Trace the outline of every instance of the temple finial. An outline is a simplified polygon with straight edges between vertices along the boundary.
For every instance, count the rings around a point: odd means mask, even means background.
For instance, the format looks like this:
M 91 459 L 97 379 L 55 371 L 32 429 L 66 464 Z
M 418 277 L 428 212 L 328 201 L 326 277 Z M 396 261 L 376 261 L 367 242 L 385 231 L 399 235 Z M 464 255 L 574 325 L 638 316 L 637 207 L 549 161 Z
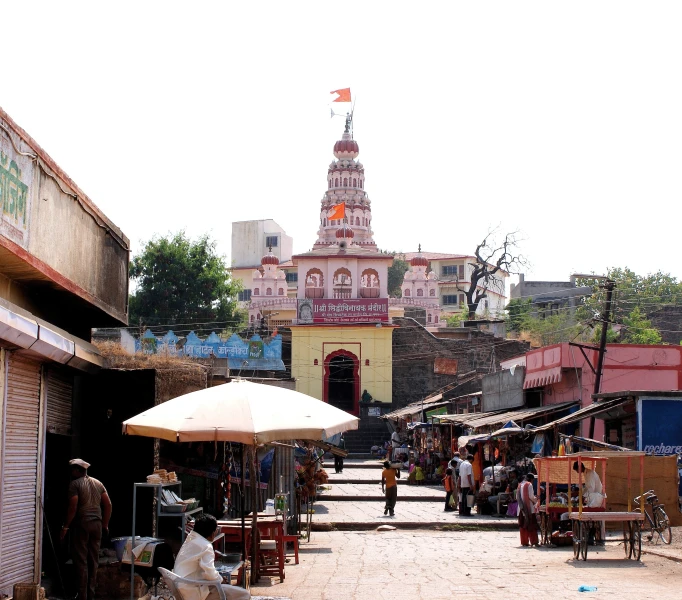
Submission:
M 418 247 L 418 252 L 421 253 L 421 244 L 419 244 Z

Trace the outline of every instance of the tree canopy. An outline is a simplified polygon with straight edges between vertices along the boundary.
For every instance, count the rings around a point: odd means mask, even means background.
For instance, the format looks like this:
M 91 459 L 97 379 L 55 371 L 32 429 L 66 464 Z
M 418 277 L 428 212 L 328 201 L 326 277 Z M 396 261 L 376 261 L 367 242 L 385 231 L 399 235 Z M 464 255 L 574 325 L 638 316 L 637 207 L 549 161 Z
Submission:
M 661 271 L 641 277 L 626 267 L 608 269 L 607 278 L 615 282 L 610 321 L 613 326 L 607 332 L 607 343 L 660 344 L 662 340 L 661 334 L 652 324 L 648 317 L 664 304 L 682 305 L 682 284 L 674 277 Z M 519 333 L 539 345 L 569 341 L 584 341 L 599 342 L 601 331 L 601 314 L 605 305 L 606 292 L 603 286 L 604 278 L 588 276 L 576 279 L 576 286 L 593 287 L 593 294 L 583 297 L 574 315 L 568 307 L 562 307 L 553 314 L 538 314 L 533 311 L 531 300 L 513 299 L 507 306 L 507 317 L 508 329 Z
M 215 243 L 206 234 L 194 241 L 188 238 L 184 231 L 173 234 L 154 237 L 145 244 L 142 252 L 133 258 L 130 265 L 129 274 L 136 287 L 130 298 L 130 323 L 136 323 L 141 319 L 145 326 L 197 323 L 215 324 L 215 329 L 235 329 L 242 320 L 237 312 L 236 295 L 241 288 L 240 284 L 231 280 L 225 258 L 216 254 Z
M 402 296 L 401 288 L 404 278 L 405 273 L 409 270 L 409 264 L 405 259 L 405 254 L 398 252 L 399 253 L 389 252 L 394 255 L 394 260 L 392 264 L 388 269 L 388 280 L 387 284 L 389 297 L 393 297 L 398 298 Z

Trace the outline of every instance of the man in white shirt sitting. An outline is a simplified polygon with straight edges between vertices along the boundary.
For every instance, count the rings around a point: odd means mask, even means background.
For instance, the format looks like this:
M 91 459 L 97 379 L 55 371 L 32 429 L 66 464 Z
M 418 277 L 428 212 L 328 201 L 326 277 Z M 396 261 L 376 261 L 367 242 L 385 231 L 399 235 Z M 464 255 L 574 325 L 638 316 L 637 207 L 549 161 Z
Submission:
M 212 516 L 206 514 L 196 519 L 193 531 L 189 533 L 176 558 L 173 572 L 179 576 L 184 578 L 214 582 L 222 582 L 222 578 L 214 565 L 215 553 L 212 542 L 218 531 L 217 520 Z M 215 586 L 183 584 L 179 582 L 177 586 L 184 600 L 219 600 L 219 594 Z M 249 600 L 250 592 L 242 588 L 220 583 L 225 593 L 227 600 Z

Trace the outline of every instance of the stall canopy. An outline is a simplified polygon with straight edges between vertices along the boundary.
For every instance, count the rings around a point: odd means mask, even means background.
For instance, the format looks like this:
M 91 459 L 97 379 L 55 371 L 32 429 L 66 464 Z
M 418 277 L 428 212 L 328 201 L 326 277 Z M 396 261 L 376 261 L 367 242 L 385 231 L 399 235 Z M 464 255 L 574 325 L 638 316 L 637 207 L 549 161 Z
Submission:
M 518 426 L 514 421 L 510 420 L 501 428 L 491 433 L 468 436 L 460 436 L 458 443 L 459 447 L 465 446 L 467 444 L 471 443 L 486 442 L 490 440 L 508 436 L 516 435 L 533 432 L 536 430 L 533 426 L 529 425 L 525 428 Z
M 570 455 L 566 455 L 561 457 L 546 457 L 533 459 L 538 474 L 538 478 L 542 481 L 549 481 L 553 483 L 578 483 L 578 474 L 573 469 L 574 462 L 580 461 L 585 467 L 592 470 L 596 470 L 596 466 L 609 458 L 629 456 L 634 457 L 644 456 L 645 452 L 631 451 L 627 452 L 611 451 L 586 452 L 582 452 Z
M 485 413 L 475 413 L 452 415 L 439 415 L 441 421 L 464 426 L 471 428 L 474 432 L 482 428 L 500 425 L 504 424 L 511 420 L 519 423 L 553 413 L 566 410 L 574 406 L 578 405 L 578 401 L 572 401 L 563 403 L 533 408 L 525 408 L 509 411 L 501 411 Z
M 422 410 L 429 410 L 449 404 L 451 400 L 442 401 L 442 394 L 439 395 L 432 398 L 426 399 L 422 402 L 413 403 L 403 408 L 387 413 L 380 418 L 384 419 L 397 420 L 413 415 L 419 414 Z
M 572 413 L 566 416 L 541 426 L 536 429 L 542 431 L 580 421 L 585 418 L 593 417 L 601 413 L 604 413 L 617 408 L 628 402 L 633 401 L 629 398 L 618 398 L 610 400 L 597 402 Z

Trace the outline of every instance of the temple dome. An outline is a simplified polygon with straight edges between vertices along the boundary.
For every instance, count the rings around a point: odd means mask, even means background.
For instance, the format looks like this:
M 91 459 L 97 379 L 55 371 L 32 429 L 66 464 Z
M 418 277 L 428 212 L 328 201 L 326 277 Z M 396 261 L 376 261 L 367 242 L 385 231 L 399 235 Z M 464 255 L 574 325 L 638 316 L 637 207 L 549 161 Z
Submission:
M 346 132 L 343 135 L 343 139 L 336 142 L 334 146 L 334 156 L 338 159 L 353 159 L 357 157 L 359 153 L 359 145 L 355 140 L 351 139 L 350 134 Z
M 268 265 L 278 265 L 279 263 L 279 259 L 270 251 L 267 255 L 263 256 L 261 260 L 261 263 L 263 266 Z
M 410 263 L 412 267 L 417 267 L 419 266 L 428 267 L 429 261 L 424 257 L 420 255 L 416 255 L 418 256 L 414 256 L 411 260 Z

